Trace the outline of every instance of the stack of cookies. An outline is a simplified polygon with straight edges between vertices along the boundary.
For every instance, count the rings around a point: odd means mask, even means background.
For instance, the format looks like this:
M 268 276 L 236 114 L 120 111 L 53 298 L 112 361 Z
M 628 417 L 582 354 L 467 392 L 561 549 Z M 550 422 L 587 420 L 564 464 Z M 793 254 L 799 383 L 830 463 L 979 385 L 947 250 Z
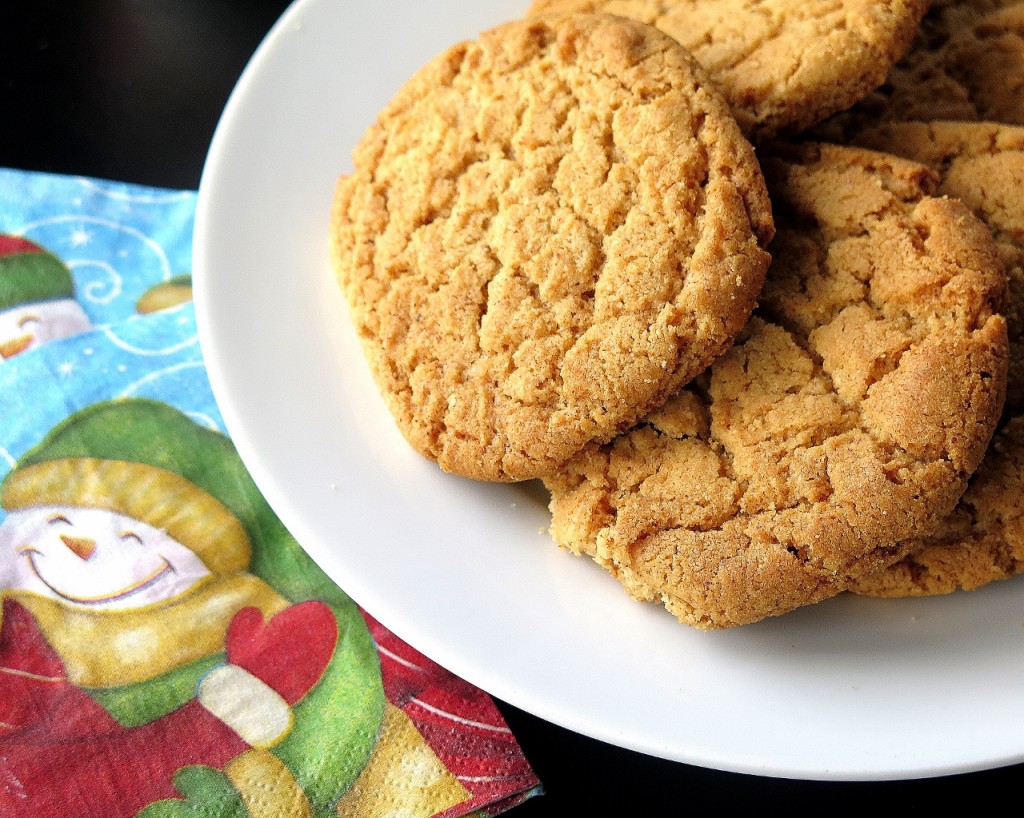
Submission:
M 633 598 L 661 603 L 681 621 L 705 630 L 751 623 L 849 591 L 876 596 L 908 596 L 972 588 L 1024 571 L 1024 364 L 1014 360 L 1024 318 L 1024 100 L 1024 0 L 922 0 L 536 0 L 523 16 L 445 51 L 422 68 L 389 102 L 354 151 L 354 171 L 338 181 L 332 218 L 331 259 L 377 383 L 408 443 L 447 472 L 490 482 L 541 479 L 551 495 L 552 535 L 562 547 L 591 557 L 619 579 Z

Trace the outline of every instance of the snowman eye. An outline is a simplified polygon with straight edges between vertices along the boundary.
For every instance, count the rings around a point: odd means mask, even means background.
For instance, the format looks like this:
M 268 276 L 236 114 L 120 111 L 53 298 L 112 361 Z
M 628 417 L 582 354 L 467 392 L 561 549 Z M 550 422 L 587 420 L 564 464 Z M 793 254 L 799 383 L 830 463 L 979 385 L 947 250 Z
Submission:
M 23 330 L 27 325 L 32 324 L 39 323 L 41 319 L 39 316 L 33 313 L 29 313 L 21 317 L 18 322 L 18 327 Z
M 71 521 L 67 517 L 62 514 L 54 514 L 47 519 L 47 523 L 51 525 L 60 524 L 71 525 Z
M 136 533 L 133 531 L 127 530 L 120 533 L 120 539 L 127 541 L 133 541 L 140 545 L 144 545 L 142 538 Z

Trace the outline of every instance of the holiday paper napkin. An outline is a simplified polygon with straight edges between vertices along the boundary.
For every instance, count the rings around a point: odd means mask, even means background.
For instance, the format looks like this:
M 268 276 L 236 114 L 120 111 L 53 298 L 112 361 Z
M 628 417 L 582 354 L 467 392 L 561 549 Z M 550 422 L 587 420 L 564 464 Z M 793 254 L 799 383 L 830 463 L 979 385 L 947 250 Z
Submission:
M 538 791 L 538 781 L 490 698 L 413 650 L 362 610 L 311 561 L 266 503 L 229 440 L 206 377 L 195 329 L 189 278 L 194 193 L 0 169 L 0 682 L 0 815 L 144 816 L 455 816 L 500 813 Z

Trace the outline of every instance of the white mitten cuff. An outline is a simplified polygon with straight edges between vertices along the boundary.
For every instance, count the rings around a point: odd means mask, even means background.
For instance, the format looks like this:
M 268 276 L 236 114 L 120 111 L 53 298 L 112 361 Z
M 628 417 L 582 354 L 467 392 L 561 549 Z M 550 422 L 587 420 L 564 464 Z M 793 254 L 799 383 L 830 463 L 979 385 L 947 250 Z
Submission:
M 282 696 L 261 680 L 240 666 L 228 664 L 215 667 L 199 683 L 197 697 L 205 708 L 235 731 L 245 741 L 253 747 L 269 747 L 279 742 L 290 730 L 293 718 L 291 708 Z

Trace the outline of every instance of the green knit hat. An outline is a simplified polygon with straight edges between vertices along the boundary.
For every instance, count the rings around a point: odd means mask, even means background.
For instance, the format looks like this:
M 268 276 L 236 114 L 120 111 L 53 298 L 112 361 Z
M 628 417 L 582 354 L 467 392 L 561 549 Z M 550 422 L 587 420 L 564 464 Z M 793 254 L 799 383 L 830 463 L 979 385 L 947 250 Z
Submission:
M 74 297 L 74 283 L 70 270 L 58 257 L 34 242 L 18 236 L 0 234 L 0 311 L 25 303 L 31 303 Z
M 289 600 L 315 599 L 347 607 L 352 601 L 303 552 L 261 494 L 229 438 L 200 424 L 167 403 L 143 398 L 124 398 L 96 403 L 72 415 L 53 428 L 41 443 L 26 453 L 0 485 L 0 506 L 9 511 L 34 505 L 57 504 L 110 508 L 167 530 L 177 540 L 190 548 L 214 571 L 244 568 L 270 583 Z
M 232 484 L 238 481 L 230 472 L 230 453 L 225 450 L 226 439 L 200 427 L 178 411 L 158 402 L 133 400 L 98 404 L 72 416 L 53 429 L 43 442 L 28 452 L 3 482 L 2 505 L 9 511 L 37 505 L 64 505 L 106 509 L 127 515 L 164 530 L 195 553 L 215 573 L 246 569 L 251 555 L 250 538 L 241 521 L 219 497 L 230 497 Z

